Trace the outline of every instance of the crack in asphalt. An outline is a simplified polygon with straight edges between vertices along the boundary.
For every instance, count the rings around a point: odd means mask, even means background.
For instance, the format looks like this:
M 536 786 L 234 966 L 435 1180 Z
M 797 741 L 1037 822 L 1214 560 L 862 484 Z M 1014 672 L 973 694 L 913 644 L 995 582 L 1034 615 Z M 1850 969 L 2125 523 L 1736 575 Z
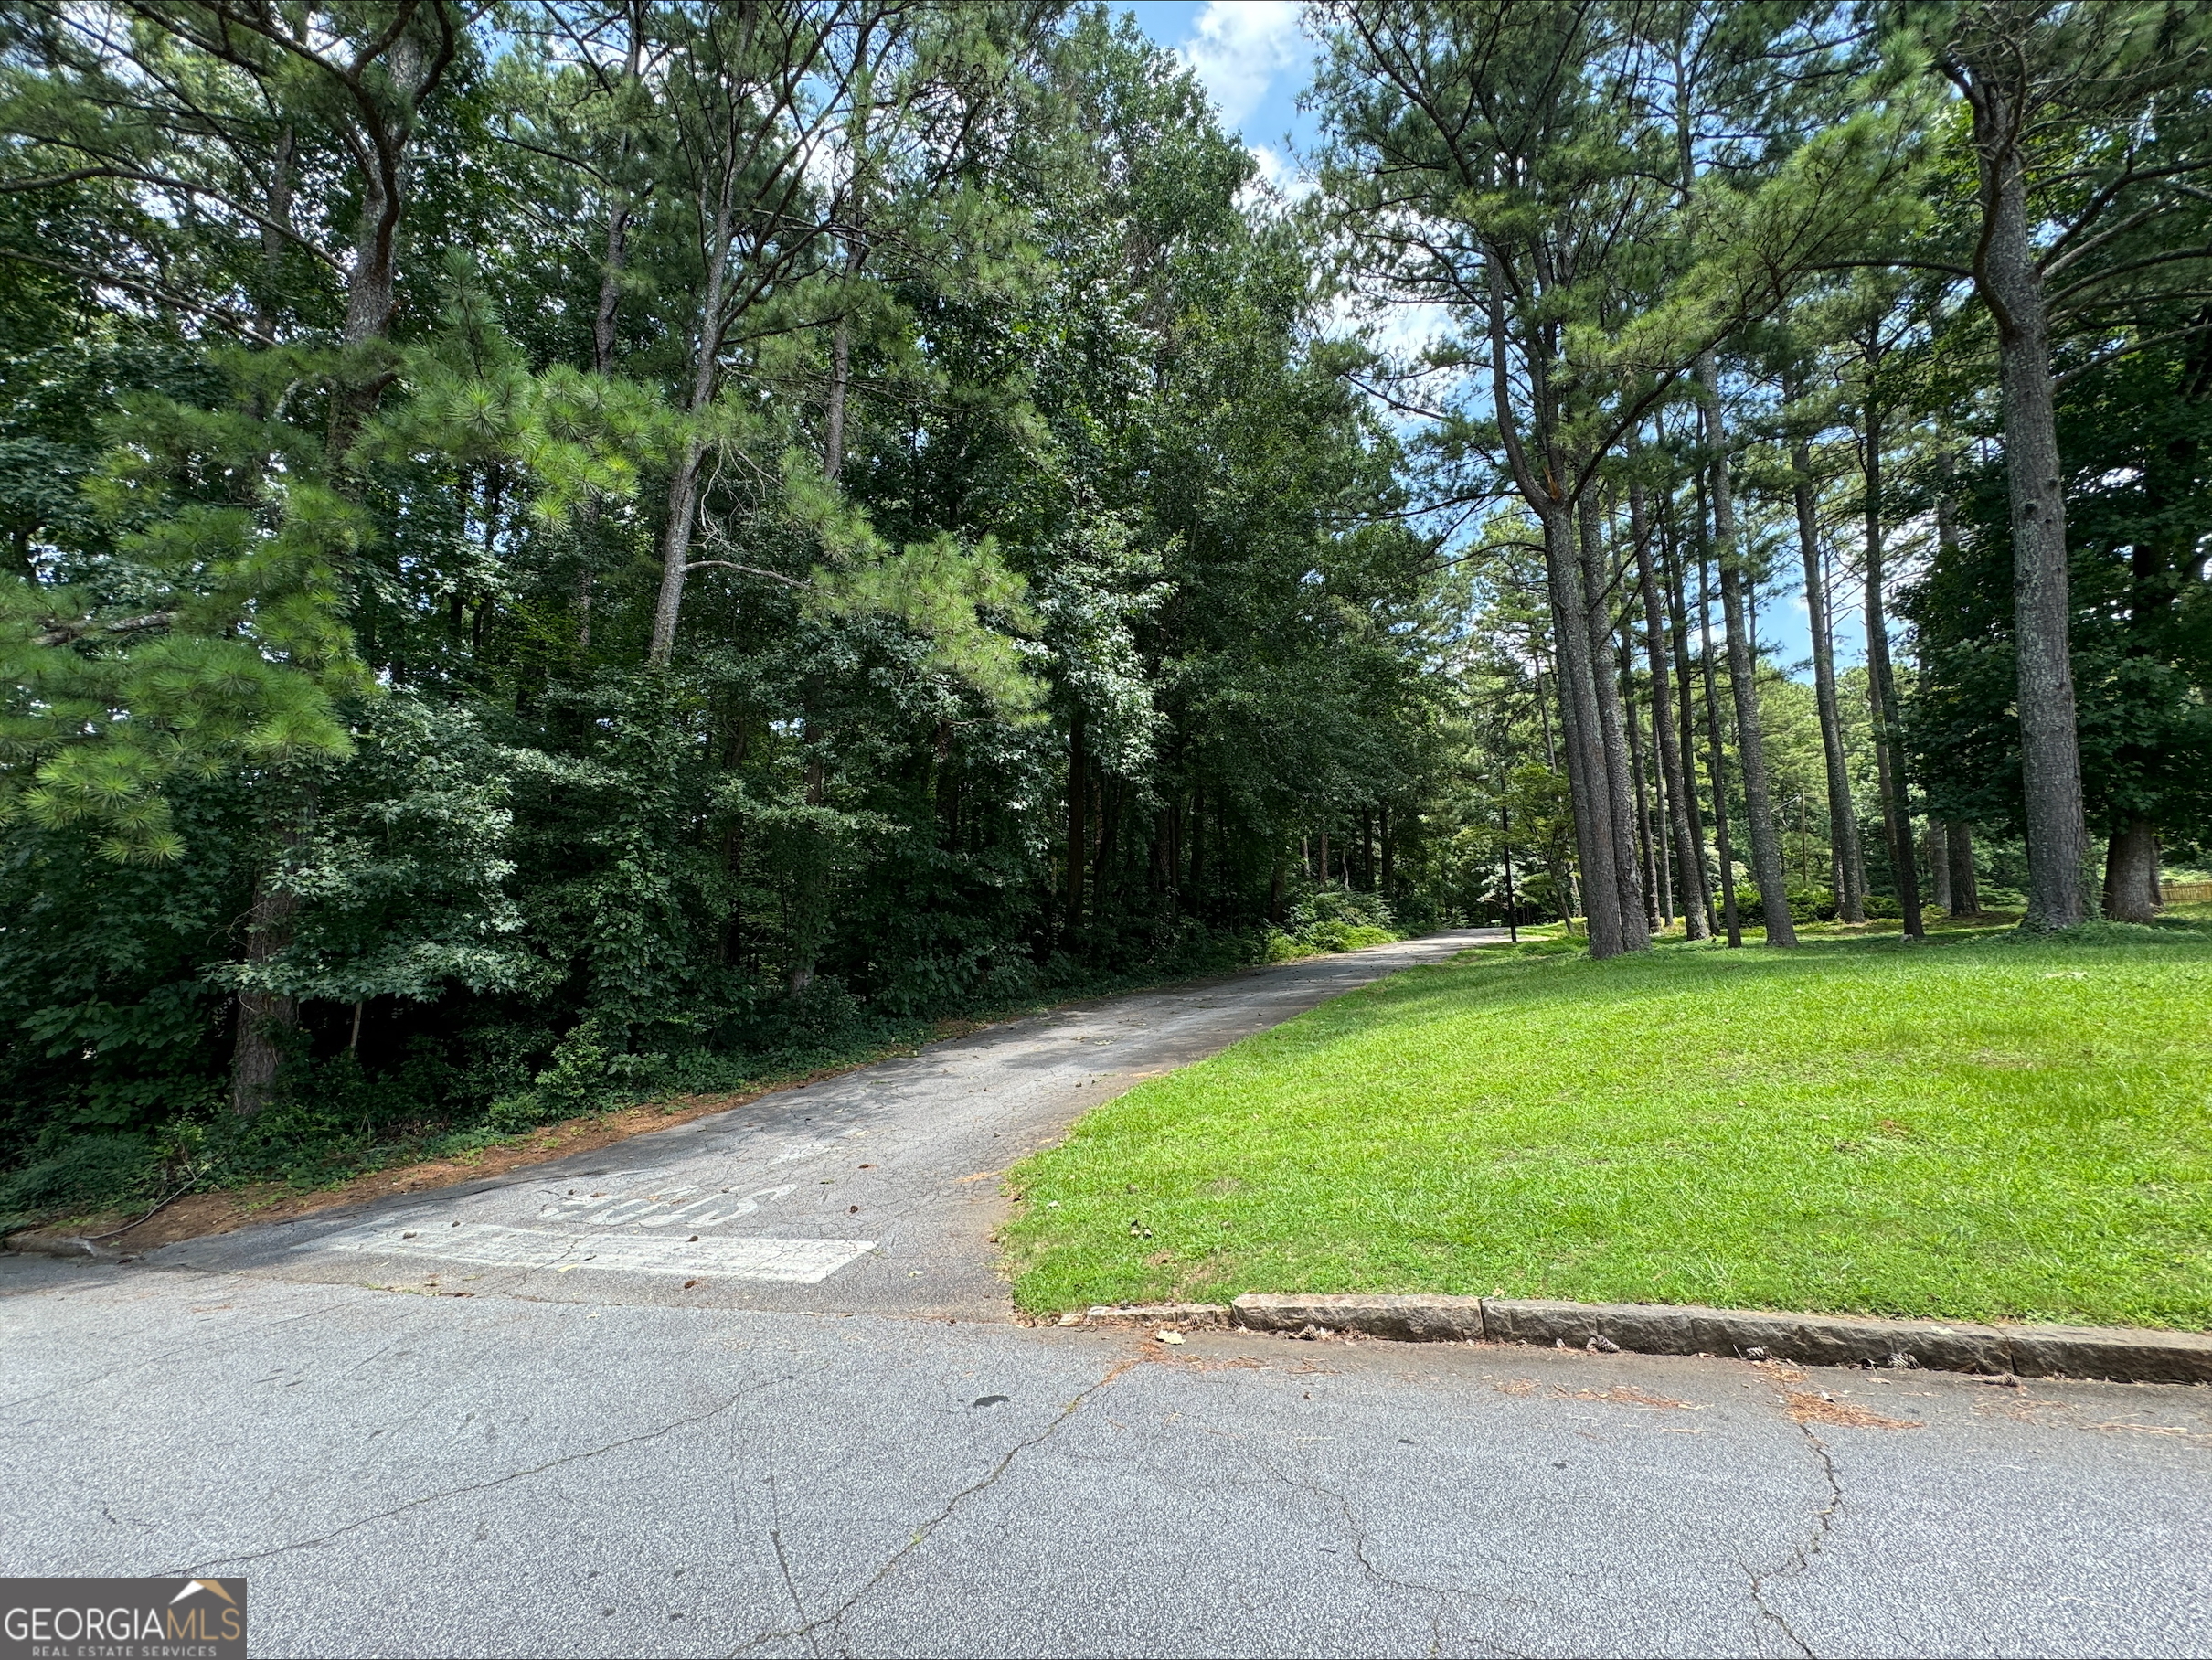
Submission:
M 798 1629 L 804 1636 L 811 1655 L 820 1656 L 820 1644 L 814 1634 L 814 1623 L 810 1621 L 803 1599 L 793 1577 L 780 1527 L 771 1529 L 770 1536 L 783 1583 L 801 1623 Z
M 1827 1500 L 1814 1514 L 1809 1536 L 1782 1561 L 1760 1571 L 1739 1561 L 1749 1580 L 1751 1595 L 1762 1616 L 1771 1623 L 1809 1660 L 1817 1660 L 1816 1651 L 1798 1632 L 1786 1615 L 1768 1601 L 1767 1588 L 1771 1582 L 1792 1578 L 1807 1572 L 1832 1532 L 1835 1516 L 1845 1502 L 1831 1452 L 1807 1423 L 1797 1426 L 1817 1459 L 1830 1494 Z
M 792 1569 L 782 1529 L 782 1513 L 773 1443 L 767 1449 L 766 1483 L 769 1489 L 771 1523 L 769 1535 L 784 1587 L 800 1622 L 800 1629 L 805 1633 L 809 1652 L 818 1657 L 821 1652 L 819 1644 L 814 1635 L 807 1610 Z
M 707 1410 L 673 1420 L 656 1428 L 505 1474 L 423 1495 L 343 1524 L 321 1535 L 258 1551 L 229 1554 L 194 1562 L 165 1571 L 172 1577 L 188 1576 L 221 1565 L 261 1560 L 323 1545 L 379 1521 L 453 1498 L 496 1488 L 662 1438 L 679 1430 L 718 1418 L 756 1392 L 796 1380 L 798 1373 L 791 1373 L 767 1382 L 750 1386 Z
M 0 1402 L 0 1414 L 9 1414 L 58 1395 L 67 1395 L 198 1352 L 234 1345 L 240 1335 L 257 1334 L 327 1314 L 342 1305 L 334 1302 L 303 1312 L 250 1322 L 244 1334 L 229 1329 L 204 1339 L 180 1344 L 154 1354 L 137 1357 L 121 1366 L 104 1367 L 36 1393 Z
M 732 1660 L 773 1641 L 796 1637 L 805 1639 L 812 1653 L 821 1653 L 814 1633 L 825 1626 L 842 1639 L 844 1620 L 896 1570 L 902 1559 L 923 1544 L 969 1500 L 993 1488 L 1023 1454 L 1044 1443 L 1063 1427 L 1090 1399 L 1143 1362 L 1141 1356 L 1133 1355 L 1112 1365 L 1102 1376 L 1078 1393 L 1042 1430 L 1013 1445 L 982 1478 L 954 1493 L 934 1515 L 916 1527 L 909 1538 L 890 1554 L 864 1584 L 829 1612 L 794 1627 L 766 1629 L 728 1653 Z M 780 1561 L 782 1548 L 777 1540 Z
M 1442 1623 L 1447 1607 L 1453 1600 L 1467 1599 L 1492 1602 L 1526 1612 L 1534 1612 L 1537 1606 L 1527 1600 L 1398 1578 L 1383 1570 L 1369 1555 L 1370 1539 L 1365 1525 L 1359 1520 L 1349 1495 L 1324 1484 L 1290 1475 L 1260 1452 L 1247 1448 L 1247 1457 L 1283 1484 L 1328 1499 L 1337 1506 L 1359 1568 L 1376 1582 L 1392 1590 L 1425 1594 L 1434 1599 L 1430 1613 L 1430 1642 L 1428 1653 L 1432 1658 L 1442 1654 Z M 1472 1635 L 1468 1640 L 1489 1654 L 1506 1656 L 1508 1660 L 1526 1660 L 1523 1651 L 1504 1648 Z

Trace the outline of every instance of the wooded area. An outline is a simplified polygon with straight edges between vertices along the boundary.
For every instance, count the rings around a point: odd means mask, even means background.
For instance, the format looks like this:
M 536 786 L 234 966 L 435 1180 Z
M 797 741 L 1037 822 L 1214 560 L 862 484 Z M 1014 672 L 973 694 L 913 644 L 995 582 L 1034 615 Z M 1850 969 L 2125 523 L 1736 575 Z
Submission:
M 1319 7 L 1313 190 L 1273 190 L 1183 65 L 1111 10 L 1013 0 L 277 4 L 274 0 L 23 0 L 0 24 L 0 1165 L 27 1167 L 11 1207 L 99 1186 L 104 1169 L 292 1168 L 268 1148 L 519 1131 L 633 1091 L 715 1088 L 914 1020 L 1467 921 L 1569 917 L 1601 958 L 1665 934 L 1789 947 L 1796 922 L 2015 910 L 2037 931 L 2154 914 L 2162 869 L 2200 867 L 2212 782 L 2207 411 L 2212 410 L 2212 13 L 2165 3 L 1723 4 L 1717 0 L 1351 0 Z M 1807 613 L 1811 681 L 1757 627 L 1794 592 Z

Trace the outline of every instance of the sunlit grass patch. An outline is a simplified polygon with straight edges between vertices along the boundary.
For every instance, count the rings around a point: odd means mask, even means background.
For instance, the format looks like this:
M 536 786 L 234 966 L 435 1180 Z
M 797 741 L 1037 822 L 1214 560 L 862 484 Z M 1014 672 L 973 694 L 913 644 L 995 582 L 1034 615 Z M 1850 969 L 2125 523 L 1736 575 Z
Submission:
M 1097 1109 L 1069 1139 L 1015 1172 L 1024 1200 L 1005 1239 L 1025 1307 L 1265 1291 L 1426 1291 L 2207 1327 L 2212 1315 L 2212 931 L 2199 922 L 2095 927 L 2057 942 L 2026 942 L 2011 931 L 1941 930 L 1926 943 L 1814 936 L 1795 953 L 1668 944 L 1644 957 L 1595 964 L 1553 940 L 1473 953 L 1367 988 Z

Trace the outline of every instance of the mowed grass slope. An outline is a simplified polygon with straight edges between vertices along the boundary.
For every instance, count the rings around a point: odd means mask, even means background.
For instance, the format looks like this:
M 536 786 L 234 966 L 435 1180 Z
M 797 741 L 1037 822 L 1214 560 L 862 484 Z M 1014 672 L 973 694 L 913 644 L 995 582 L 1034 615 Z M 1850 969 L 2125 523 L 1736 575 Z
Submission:
M 1013 1174 L 1022 1201 L 1005 1238 L 1021 1305 L 1040 1312 L 1128 1299 L 1228 1298 L 1248 1291 L 1444 1293 L 2175 1326 L 2212 1327 L 2212 927 L 2098 928 L 2058 944 L 2001 935 L 1814 942 L 1793 952 L 1677 946 L 1608 963 L 1491 950 L 1379 983 L 1106 1104 Z

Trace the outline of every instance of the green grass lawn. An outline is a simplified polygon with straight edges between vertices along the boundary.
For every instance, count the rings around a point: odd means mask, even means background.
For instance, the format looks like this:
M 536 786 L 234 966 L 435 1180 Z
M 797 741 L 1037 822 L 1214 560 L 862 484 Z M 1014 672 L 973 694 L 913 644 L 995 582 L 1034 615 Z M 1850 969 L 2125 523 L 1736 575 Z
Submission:
M 2010 931 L 1938 931 L 1929 942 L 1814 937 L 1794 953 L 1669 944 L 1646 956 L 1593 964 L 1558 942 L 1485 950 L 1377 984 L 1109 1102 L 1013 1174 L 1021 1202 L 1005 1238 L 1021 1305 L 1040 1312 L 1128 1299 L 1228 1298 L 1247 1291 L 1439 1293 L 2212 1327 L 2212 923 L 2200 918 L 2146 929 L 2100 925 L 2059 943 L 2026 942 Z

